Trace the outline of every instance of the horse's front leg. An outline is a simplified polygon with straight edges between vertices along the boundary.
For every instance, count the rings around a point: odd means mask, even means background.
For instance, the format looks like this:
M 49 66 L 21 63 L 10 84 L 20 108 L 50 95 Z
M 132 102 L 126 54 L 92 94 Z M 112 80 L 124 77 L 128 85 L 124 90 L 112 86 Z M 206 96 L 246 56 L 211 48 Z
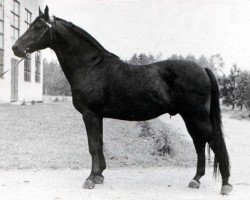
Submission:
M 91 155 L 92 159 L 92 165 L 91 172 L 89 176 L 86 180 L 83 186 L 83 188 L 87 189 L 91 189 L 96 185 L 94 184 L 99 184 L 103 183 L 104 179 L 104 178 L 102 174 L 103 171 L 106 167 L 106 165 L 103 153 L 103 137 L 102 139 L 103 131 L 103 119 L 92 112 L 87 112 L 89 113 L 83 114 L 83 119 L 85 123 L 86 130 L 88 138 L 89 151 Z

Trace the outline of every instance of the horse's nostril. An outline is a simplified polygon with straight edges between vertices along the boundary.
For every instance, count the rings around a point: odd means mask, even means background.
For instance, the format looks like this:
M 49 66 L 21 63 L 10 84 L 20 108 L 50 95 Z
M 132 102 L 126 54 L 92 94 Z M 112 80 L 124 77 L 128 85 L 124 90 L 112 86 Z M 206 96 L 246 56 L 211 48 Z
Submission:
M 13 45 L 12 48 L 13 51 L 18 51 L 19 49 L 17 45 Z

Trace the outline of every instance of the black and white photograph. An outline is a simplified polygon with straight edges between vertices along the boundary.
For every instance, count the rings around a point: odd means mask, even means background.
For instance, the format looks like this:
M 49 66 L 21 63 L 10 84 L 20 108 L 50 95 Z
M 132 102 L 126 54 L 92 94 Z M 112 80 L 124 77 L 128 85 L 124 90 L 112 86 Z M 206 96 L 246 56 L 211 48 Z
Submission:
M 0 0 L 0 200 L 131 200 L 135 199 L 150 200 L 217 200 L 221 199 L 234 200 L 250 200 L 250 26 L 250 0 L 70 0 Z

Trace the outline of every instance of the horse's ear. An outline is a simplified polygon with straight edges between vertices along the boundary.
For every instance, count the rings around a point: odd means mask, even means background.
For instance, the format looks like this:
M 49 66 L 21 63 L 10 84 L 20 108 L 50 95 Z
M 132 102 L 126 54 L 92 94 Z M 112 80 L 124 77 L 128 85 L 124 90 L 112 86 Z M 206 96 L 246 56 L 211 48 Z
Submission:
M 43 13 L 40 7 L 39 8 L 39 15 L 42 15 Z
M 44 12 L 46 18 L 49 19 L 49 9 L 47 5 L 46 6 Z

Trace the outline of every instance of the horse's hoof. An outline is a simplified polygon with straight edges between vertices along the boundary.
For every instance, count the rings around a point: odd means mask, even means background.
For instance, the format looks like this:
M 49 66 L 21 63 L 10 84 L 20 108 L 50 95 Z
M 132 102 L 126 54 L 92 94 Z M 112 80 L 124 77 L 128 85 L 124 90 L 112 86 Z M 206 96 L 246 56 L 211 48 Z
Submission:
M 97 176 L 99 175 L 95 176 L 93 180 L 94 184 L 102 184 L 104 181 L 104 177 L 102 176 Z
M 198 182 L 199 181 L 193 180 L 189 183 L 188 187 L 193 188 L 199 188 L 200 187 L 200 183 Z
M 227 195 L 231 192 L 233 187 L 231 187 L 233 186 L 229 184 L 227 185 L 223 185 L 221 189 L 221 194 L 223 195 Z
M 95 183 L 91 180 L 86 180 L 83 185 L 83 188 L 86 189 L 93 189 L 95 185 Z

